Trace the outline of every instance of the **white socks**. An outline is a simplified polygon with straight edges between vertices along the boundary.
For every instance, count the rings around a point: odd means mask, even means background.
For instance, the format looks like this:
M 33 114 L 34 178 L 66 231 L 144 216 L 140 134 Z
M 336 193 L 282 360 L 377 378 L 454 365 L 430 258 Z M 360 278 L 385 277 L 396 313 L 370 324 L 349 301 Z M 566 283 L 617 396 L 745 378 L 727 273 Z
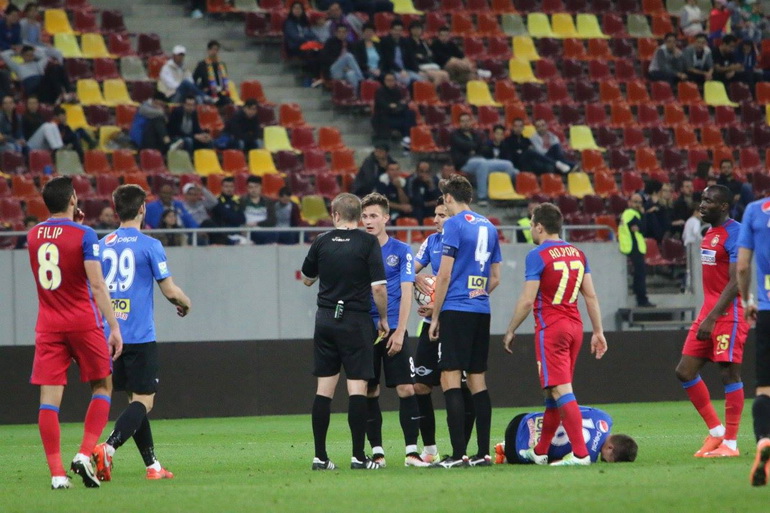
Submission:
M 714 437 L 724 437 L 725 433 L 725 428 L 724 426 L 720 424 L 720 425 L 714 428 L 709 429 L 709 434 Z

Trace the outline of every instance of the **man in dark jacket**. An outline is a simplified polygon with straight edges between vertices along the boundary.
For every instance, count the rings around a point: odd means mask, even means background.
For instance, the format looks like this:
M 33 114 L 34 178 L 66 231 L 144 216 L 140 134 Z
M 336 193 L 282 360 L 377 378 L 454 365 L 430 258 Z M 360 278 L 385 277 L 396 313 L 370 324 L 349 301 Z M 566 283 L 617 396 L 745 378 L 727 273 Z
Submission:
M 183 105 L 176 108 L 170 114 L 167 126 L 167 131 L 173 145 L 176 141 L 182 140 L 185 150 L 192 155 L 195 149 L 199 149 L 212 148 L 213 146 L 210 134 L 202 129 L 199 123 L 197 111 L 197 106 L 195 97 L 191 95 L 185 98 Z
M 257 149 L 262 146 L 263 132 L 258 116 L 258 105 L 255 99 L 250 99 L 245 102 L 243 107 L 239 110 L 226 122 L 223 134 L 230 139 L 225 145 L 232 148 L 248 151 L 252 149 Z
M 381 175 L 385 173 L 388 165 L 396 161 L 389 156 L 389 145 L 381 143 L 374 146 L 373 152 L 363 161 L 354 181 L 352 189 L 353 194 L 363 197 L 370 193 L 375 191 Z
M 215 40 L 210 40 L 207 45 L 207 58 L 198 63 L 193 73 L 193 81 L 198 88 L 217 100 L 216 104 L 219 106 L 227 105 L 232 103 L 229 90 L 229 79 L 226 65 L 219 58 L 220 43 Z
M 235 185 L 233 177 L 227 177 L 222 180 L 221 189 L 221 193 L 217 199 L 217 203 L 211 211 L 212 219 L 217 226 L 222 227 L 239 227 L 245 224 L 245 216 L 241 204 L 241 200 L 239 196 L 235 195 Z M 211 236 L 212 243 L 217 244 L 233 244 L 226 233 L 218 233 Z
M 511 134 L 507 137 L 503 143 L 506 153 L 505 158 L 510 159 L 517 170 L 534 172 L 538 174 L 547 173 L 552 173 L 556 170 L 553 160 L 542 155 L 534 150 L 531 140 L 523 135 L 524 123 L 523 119 L 516 119 L 513 121 Z
M 403 37 L 404 28 L 403 23 L 399 20 L 394 20 L 391 26 L 390 34 L 381 39 L 380 46 L 382 62 L 381 69 L 383 73 L 393 73 L 398 82 L 406 86 L 410 84 L 414 81 L 422 81 L 427 79 L 419 74 L 419 68 L 414 54 L 409 51 L 406 38 Z
M 347 42 L 347 38 L 348 28 L 344 25 L 337 25 L 334 35 L 325 44 L 320 56 L 322 60 L 324 73 L 327 77 L 336 80 L 346 80 L 353 88 L 357 94 L 359 84 L 364 78 L 360 67 L 353 54 L 348 49 L 353 46 Z
M 384 87 L 380 87 L 375 94 L 375 101 L 372 124 L 377 138 L 389 139 L 392 131 L 398 131 L 403 138 L 402 143 L 408 147 L 410 130 L 416 123 L 416 117 L 414 112 L 408 108 L 408 104 L 403 97 L 400 89 L 397 84 L 395 75 L 389 72 L 384 75 Z
M 368 23 L 363 25 L 362 39 L 353 45 L 351 50 L 364 76 L 368 78 L 379 80 L 381 78 L 382 56 L 379 42 L 374 40 L 376 34 L 374 24 Z
M 411 200 L 413 208 L 412 216 L 419 220 L 434 216 L 438 198 L 443 196 L 438 186 L 439 182 L 438 176 L 432 172 L 430 162 L 423 160 L 418 162 L 415 174 L 411 178 L 407 186 L 409 196 Z

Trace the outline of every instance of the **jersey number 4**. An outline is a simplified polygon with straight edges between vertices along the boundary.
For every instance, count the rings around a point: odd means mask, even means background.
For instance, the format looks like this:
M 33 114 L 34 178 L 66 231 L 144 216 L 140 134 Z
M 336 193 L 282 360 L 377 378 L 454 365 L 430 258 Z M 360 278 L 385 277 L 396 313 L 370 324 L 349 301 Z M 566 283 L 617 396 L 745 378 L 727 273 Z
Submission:
M 104 262 L 108 263 L 108 271 L 105 280 L 109 291 L 112 292 L 119 290 L 123 292 L 129 289 L 134 281 L 135 273 L 135 257 L 134 252 L 130 249 L 125 249 L 119 254 L 113 249 L 110 248 L 103 251 L 102 258 Z M 120 273 L 120 279 L 117 278 Z
M 578 260 L 573 260 L 568 263 L 563 261 L 559 261 L 553 262 L 553 269 L 562 273 L 558 287 L 553 300 L 554 305 L 562 304 L 570 276 L 570 271 L 576 271 L 577 273 L 573 292 L 567 303 L 575 303 L 584 277 L 584 266 L 582 262 Z
M 484 271 L 487 262 L 491 255 L 488 249 L 488 239 L 489 235 L 487 226 L 480 226 L 478 231 L 476 248 L 474 258 L 480 265 L 480 272 Z

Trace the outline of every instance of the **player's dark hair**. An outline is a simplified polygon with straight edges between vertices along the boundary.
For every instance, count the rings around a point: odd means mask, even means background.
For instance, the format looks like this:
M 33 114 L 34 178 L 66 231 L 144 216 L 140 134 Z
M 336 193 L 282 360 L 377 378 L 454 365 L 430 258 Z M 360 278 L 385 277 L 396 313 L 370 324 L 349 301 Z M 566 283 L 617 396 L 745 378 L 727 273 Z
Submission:
M 212 40 L 208 42 L 207 47 L 209 50 L 216 46 L 217 47 L 221 47 L 220 42 L 216 40 Z
M 389 215 L 389 202 L 387 198 L 383 195 L 375 192 L 367 195 L 362 199 L 361 206 L 362 210 L 370 206 L 379 206 L 382 210 L 385 215 Z
M 443 206 L 444 204 L 444 200 L 443 196 L 439 196 L 436 200 L 436 206 Z
M 716 192 L 716 198 L 718 202 L 727 204 L 730 209 L 732 207 L 733 199 L 733 195 L 729 188 L 723 185 L 717 184 L 708 187 L 708 190 Z
M 472 198 L 473 190 L 472 186 L 466 178 L 458 174 L 452 174 L 448 179 L 440 180 L 439 187 L 443 195 L 450 194 L 457 203 L 470 204 Z
M 252 175 L 247 178 L 247 184 L 255 183 L 258 184 L 262 185 L 263 181 L 261 176 L 256 176 Z
M 532 225 L 541 224 L 548 234 L 558 234 L 561 232 L 563 221 L 563 217 L 559 208 L 555 205 L 551 203 L 543 203 L 534 208 L 533 212 Z
M 361 200 L 356 196 L 350 193 L 342 193 L 335 197 L 331 204 L 331 214 L 338 213 L 343 221 L 354 222 L 358 222 L 361 217 Z
M 636 459 L 638 451 L 638 445 L 632 437 L 622 434 L 614 434 L 609 437 L 609 441 L 613 444 L 613 450 L 614 462 L 632 462 Z
M 75 193 L 72 178 L 68 176 L 63 176 L 52 179 L 44 185 L 42 191 L 43 201 L 51 214 L 57 214 L 65 212 L 69 205 L 70 200 Z
M 113 201 L 116 213 L 120 221 L 129 221 L 136 218 L 142 205 L 144 204 L 147 196 L 146 192 L 139 186 L 134 184 L 126 184 L 118 187 L 113 193 Z

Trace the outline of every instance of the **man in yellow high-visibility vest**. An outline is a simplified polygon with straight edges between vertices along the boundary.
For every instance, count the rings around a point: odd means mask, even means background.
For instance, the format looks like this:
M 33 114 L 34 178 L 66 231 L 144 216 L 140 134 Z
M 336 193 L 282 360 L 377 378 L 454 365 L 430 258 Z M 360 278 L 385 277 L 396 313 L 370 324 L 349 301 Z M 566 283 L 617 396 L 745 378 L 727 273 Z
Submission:
M 644 236 L 641 229 L 643 220 L 643 201 L 640 194 L 633 194 L 629 201 L 629 207 L 621 215 L 618 231 L 619 250 L 630 258 L 633 268 L 633 291 L 636 297 L 638 307 L 655 307 L 650 302 L 646 293 L 646 279 L 645 256 L 647 250 Z

